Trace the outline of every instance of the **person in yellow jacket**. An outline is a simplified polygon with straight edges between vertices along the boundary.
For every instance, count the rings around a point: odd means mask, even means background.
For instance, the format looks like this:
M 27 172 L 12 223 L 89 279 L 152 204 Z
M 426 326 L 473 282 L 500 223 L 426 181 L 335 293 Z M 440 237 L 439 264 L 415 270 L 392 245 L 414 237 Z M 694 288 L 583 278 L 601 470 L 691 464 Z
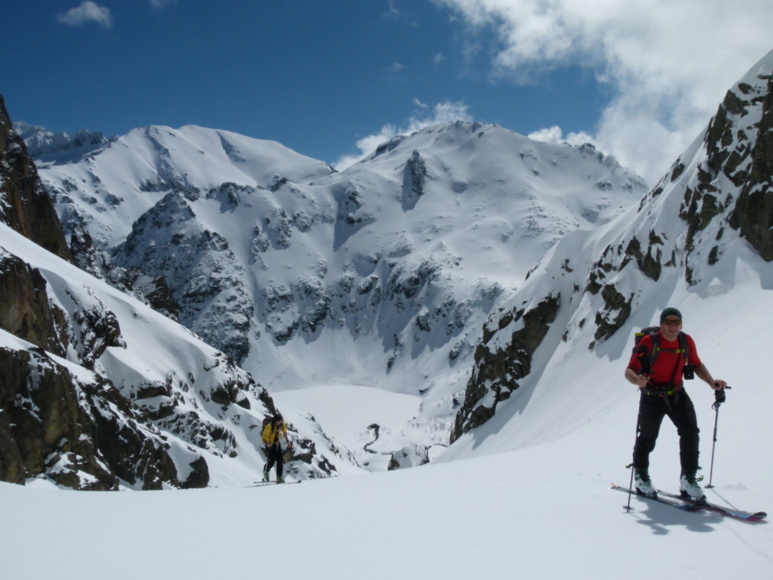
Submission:
M 283 456 L 284 452 L 281 445 L 281 440 L 283 437 L 289 449 L 292 445 L 287 434 L 287 427 L 281 414 L 277 413 L 264 427 L 262 433 L 262 441 L 265 447 L 267 462 L 263 471 L 263 481 L 269 481 L 269 474 L 272 467 L 276 465 L 276 478 L 277 483 L 283 483 L 283 467 L 284 463 Z

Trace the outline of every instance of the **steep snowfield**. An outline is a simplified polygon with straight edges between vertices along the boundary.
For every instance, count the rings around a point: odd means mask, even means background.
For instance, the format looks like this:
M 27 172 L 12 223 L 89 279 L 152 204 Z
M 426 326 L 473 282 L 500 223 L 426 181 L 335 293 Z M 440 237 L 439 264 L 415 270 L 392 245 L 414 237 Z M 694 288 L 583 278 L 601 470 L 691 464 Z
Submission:
M 37 163 L 45 183 L 71 198 L 64 205 L 73 204 L 85 218 L 92 236 L 98 244 L 112 246 L 123 240 L 138 217 L 154 205 L 172 188 L 205 190 L 227 183 L 248 186 L 268 186 L 283 178 L 295 181 L 309 181 L 333 171 L 325 164 L 296 153 L 275 142 L 251 139 L 231 132 L 188 126 L 177 129 L 161 126 L 150 126 L 133 130 L 74 162 L 65 154 L 63 164 L 55 154 L 44 155 Z
M 187 329 L 152 310 L 147 306 L 58 258 L 0 223 L 0 251 L 21 256 L 32 267 L 38 269 L 48 282 L 47 290 L 50 300 L 67 312 L 92 305 L 99 309 L 113 313 L 119 322 L 123 347 L 109 347 L 96 363 L 95 372 L 109 379 L 126 397 L 151 410 L 166 404 L 172 414 L 157 421 L 172 449 L 172 455 L 182 481 L 187 476 L 189 463 L 201 452 L 209 465 L 210 485 L 245 485 L 256 480 L 264 462 L 260 449 L 260 426 L 267 409 L 260 398 L 263 388 L 219 351 L 204 343 Z M 305 438 L 343 474 L 360 471 L 347 459 L 338 457 L 313 419 L 297 416 L 293 422 L 299 436 Z M 236 396 L 247 403 L 224 405 L 214 400 L 213 391 L 237 382 L 245 387 Z M 49 355 L 73 374 L 89 378 L 93 373 L 70 361 L 78 359 L 74 353 L 68 353 L 68 360 Z M 24 350 L 34 347 L 0 330 L 0 346 Z M 136 392 L 146 385 L 168 385 L 168 396 L 139 397 Z M 300 464 L 304 477 L 326 475 L 306 464 Z M 223 438 L 216 437 L 212 433 L 226 433 Z M 172 423 L 177 416 L 180 424 Z

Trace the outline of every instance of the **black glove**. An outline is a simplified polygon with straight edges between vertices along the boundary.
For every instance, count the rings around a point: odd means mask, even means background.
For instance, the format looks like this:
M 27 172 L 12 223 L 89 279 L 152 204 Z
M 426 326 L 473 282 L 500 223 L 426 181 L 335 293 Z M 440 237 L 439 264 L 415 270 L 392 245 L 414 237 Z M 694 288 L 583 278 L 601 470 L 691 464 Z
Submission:
M 724 389 L 714 390 L 715 396 L 715 402 L 713 406 L 713 407 L 717 407 L 721 404 L 725 402 L 726 398 L 726 394 Z

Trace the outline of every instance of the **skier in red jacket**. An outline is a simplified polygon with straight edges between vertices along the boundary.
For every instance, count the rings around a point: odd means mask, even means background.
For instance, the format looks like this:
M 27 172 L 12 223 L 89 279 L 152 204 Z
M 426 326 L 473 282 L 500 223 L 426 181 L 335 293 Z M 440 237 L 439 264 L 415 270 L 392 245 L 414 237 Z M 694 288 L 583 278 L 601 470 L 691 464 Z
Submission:
M 668 416 L 677 429 L 680 443 L 680 460 L 681 466 L 680 489 L 681 493 L 695 500 L 705 499 L 704 491 L 696 479 L 699 451 L 699 430 L 694 406 L 684 387 L 683 378 L 691 379 L 696 375 L 716 390 L 723 390 L 728 386 L 724 380 L 715 380 L 699 356 L 693 338 L 682 332 L 682 315 L 678 309 L 670 307 L 661 312 L 659 331 L 655 334 L 643 336 L 635 348 L 625 373 L 626 380 L 640 388 L 640 396 L 637 435 L 633 453 L 633 467 L 635 471 L 635 486 L 637 493 L 653 497 L 657 493 L 649 474 L 649 454 L 654 449 L 663 417 Z

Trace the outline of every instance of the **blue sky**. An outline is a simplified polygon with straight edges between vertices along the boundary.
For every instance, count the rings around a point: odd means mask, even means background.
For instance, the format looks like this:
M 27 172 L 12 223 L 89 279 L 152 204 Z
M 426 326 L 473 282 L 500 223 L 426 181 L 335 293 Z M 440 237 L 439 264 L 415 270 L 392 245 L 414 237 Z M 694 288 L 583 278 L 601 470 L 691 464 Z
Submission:
M 546 140 L 590 141 L 651 181 L 657 178 L 705 124 L 728 88 L 773 46 L 773 1 L 742 0 L 729 12 L 725 0 L 649 0 L 638 3 L 625 0 L 233 0 L 1 0 L 4 46 L 0 84 L 11 118 L 69 133 L 86 128 L 114 135 L 152 123 L 176 127 L 191 124 L 233 131 L 257 138 L 275 140 L 303 154 L 332 163 L 355 158 L 384 138 L 433 122 L 458 118 L 496 124 Z

